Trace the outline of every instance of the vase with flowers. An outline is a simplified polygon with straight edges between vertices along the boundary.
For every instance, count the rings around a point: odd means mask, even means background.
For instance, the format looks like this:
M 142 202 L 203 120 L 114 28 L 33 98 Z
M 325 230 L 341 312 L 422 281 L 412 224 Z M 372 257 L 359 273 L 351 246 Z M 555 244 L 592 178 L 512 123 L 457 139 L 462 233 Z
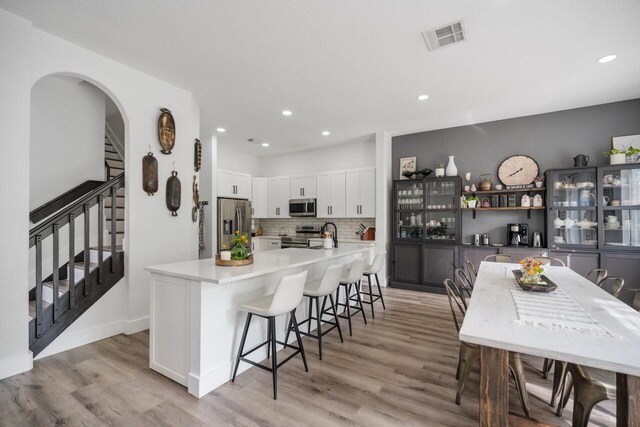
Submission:
M 543 272 L 542 263 L 532 258 L 526 258 L 519 261 L 521 268 L 522 273 L 521 282 L 525 284 L 530 284 L 530 285 L 542 283 L 541 279 L 541 275 Z
M 231 251 L 231 260 L 242 260 L 247 259 L 249 255 L 247 250 L 244 245 L 248 243 L 248 238 L 246 233 L 240 233 L 237 229 L 233 235 L 232 234 L 231 241 L 232 248 Z

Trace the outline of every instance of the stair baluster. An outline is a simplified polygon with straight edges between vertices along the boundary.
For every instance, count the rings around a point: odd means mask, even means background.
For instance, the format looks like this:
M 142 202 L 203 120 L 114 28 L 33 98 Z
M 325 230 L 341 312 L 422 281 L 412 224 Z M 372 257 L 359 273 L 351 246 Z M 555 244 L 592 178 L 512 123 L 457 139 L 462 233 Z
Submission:
M 36 312 L 36 337 L 41 337 L 43 332 L 42 329 L 42 308 L 43 294 L 42 271 L 42 238 L 40 234 L 35 237 L 36 257 L 36 294 L 35 298 Z
M 90 282 L 89 278 L 90 272 L 90 211 L 90 206 L 87 202 L 83 207 L 84 213 L 84 277 L 83 281 L 84 285 L 84 295 L 87 296 L 90 294 Z
M 110 233 L 111 241 L 111 253 L 114 254 L 116 253 L 117 222 L 116 219 L 117 215 L 116 211 L 117 207 L 116 188 L 112 186 L 110 195 L 111 197 L 111 235 Z M 115 257 L 111 256 L 111 272 L 115 272 Z
M 98 199 L 98 285 L 103 283 L 103 249 L 104 241 L 103 243 L 104 233 L 104 196 L 99 194 Z
M 75 284 L 75 220 L 75 216 L 72 212 L 69 215 L 69 257 L 68 270 L 69 292 L 69 307 L 72 309 L 76 307 Z
M 53 227 L 53 268 L 52 272 L 53 280 L 53 322 L 56 323 L 58 322 L 59 312 L 59 224 L 54 222 Z

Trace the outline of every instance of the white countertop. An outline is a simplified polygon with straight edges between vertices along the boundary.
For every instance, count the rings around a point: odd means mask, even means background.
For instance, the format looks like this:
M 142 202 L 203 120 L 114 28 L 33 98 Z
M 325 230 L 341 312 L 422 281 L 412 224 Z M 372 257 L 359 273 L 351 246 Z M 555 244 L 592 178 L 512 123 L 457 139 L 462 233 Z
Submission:
M 462 341 L 527 354 L 575 363 L 632 375 L 640 376 L 640 314 L 588 280 L 566 267 L 544 267 L 544 273 L 592 317 L 596 324 L 612 333 L 614 337 L 583 333 L 521 322 L 507 279 L 513 277 L 511 271 L 520 267 L 516 264 L 482 262 L 459 336 Z M 548 294 L 539 294 L 541 299 Z
M 345 256 L 352 255 L 370 250 L 370 245 L 351 245 L 328 250 L 322 249 L 308 249 L 290 248 L 261 252 L 254 254 L 254 264 L 238 267 L 229 267 L 217 266 L 213 259 L 196 260 L 177 263 L 158 265 L 145 267 L 145 271 L 186 279 L 222 284 L 238 281 L 272 273 L 285 269 L 295 268 Z

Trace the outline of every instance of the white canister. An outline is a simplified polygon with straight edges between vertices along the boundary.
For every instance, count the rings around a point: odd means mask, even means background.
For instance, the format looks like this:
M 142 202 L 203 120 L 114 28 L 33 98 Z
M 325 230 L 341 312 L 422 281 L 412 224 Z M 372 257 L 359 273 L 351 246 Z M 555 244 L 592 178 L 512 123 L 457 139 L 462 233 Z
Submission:
M 524 194 L 521 198 L 521 207 L 530 207 L 530 197 L 526 194 Z

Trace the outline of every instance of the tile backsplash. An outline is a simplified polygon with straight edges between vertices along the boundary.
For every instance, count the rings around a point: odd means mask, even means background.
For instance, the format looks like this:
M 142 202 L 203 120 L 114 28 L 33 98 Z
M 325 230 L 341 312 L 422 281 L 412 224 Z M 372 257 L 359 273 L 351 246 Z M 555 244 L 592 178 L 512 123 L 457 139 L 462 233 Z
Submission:
M 359 229 L 360 222 L 366 227 L 375 227 L 375 218 L 357 218 L 353 219 L 339 218 L 330 219 L 330 220 L 311 218 L 287 218 L 285 219 L 254 219 L 253 221 L 255 226 L 254 231 L 257 230 L 259 223 L 262 227 L 265 235 L 278 235 L 284 228 L 284 232 L 290 236 L 295 235 L 295 230 L 296 226 L 306 225 L 313 226 L 321 226 L 327 221 L 335 223 L 338 229 L 338 239 L 360 239 L 356 233 Z

